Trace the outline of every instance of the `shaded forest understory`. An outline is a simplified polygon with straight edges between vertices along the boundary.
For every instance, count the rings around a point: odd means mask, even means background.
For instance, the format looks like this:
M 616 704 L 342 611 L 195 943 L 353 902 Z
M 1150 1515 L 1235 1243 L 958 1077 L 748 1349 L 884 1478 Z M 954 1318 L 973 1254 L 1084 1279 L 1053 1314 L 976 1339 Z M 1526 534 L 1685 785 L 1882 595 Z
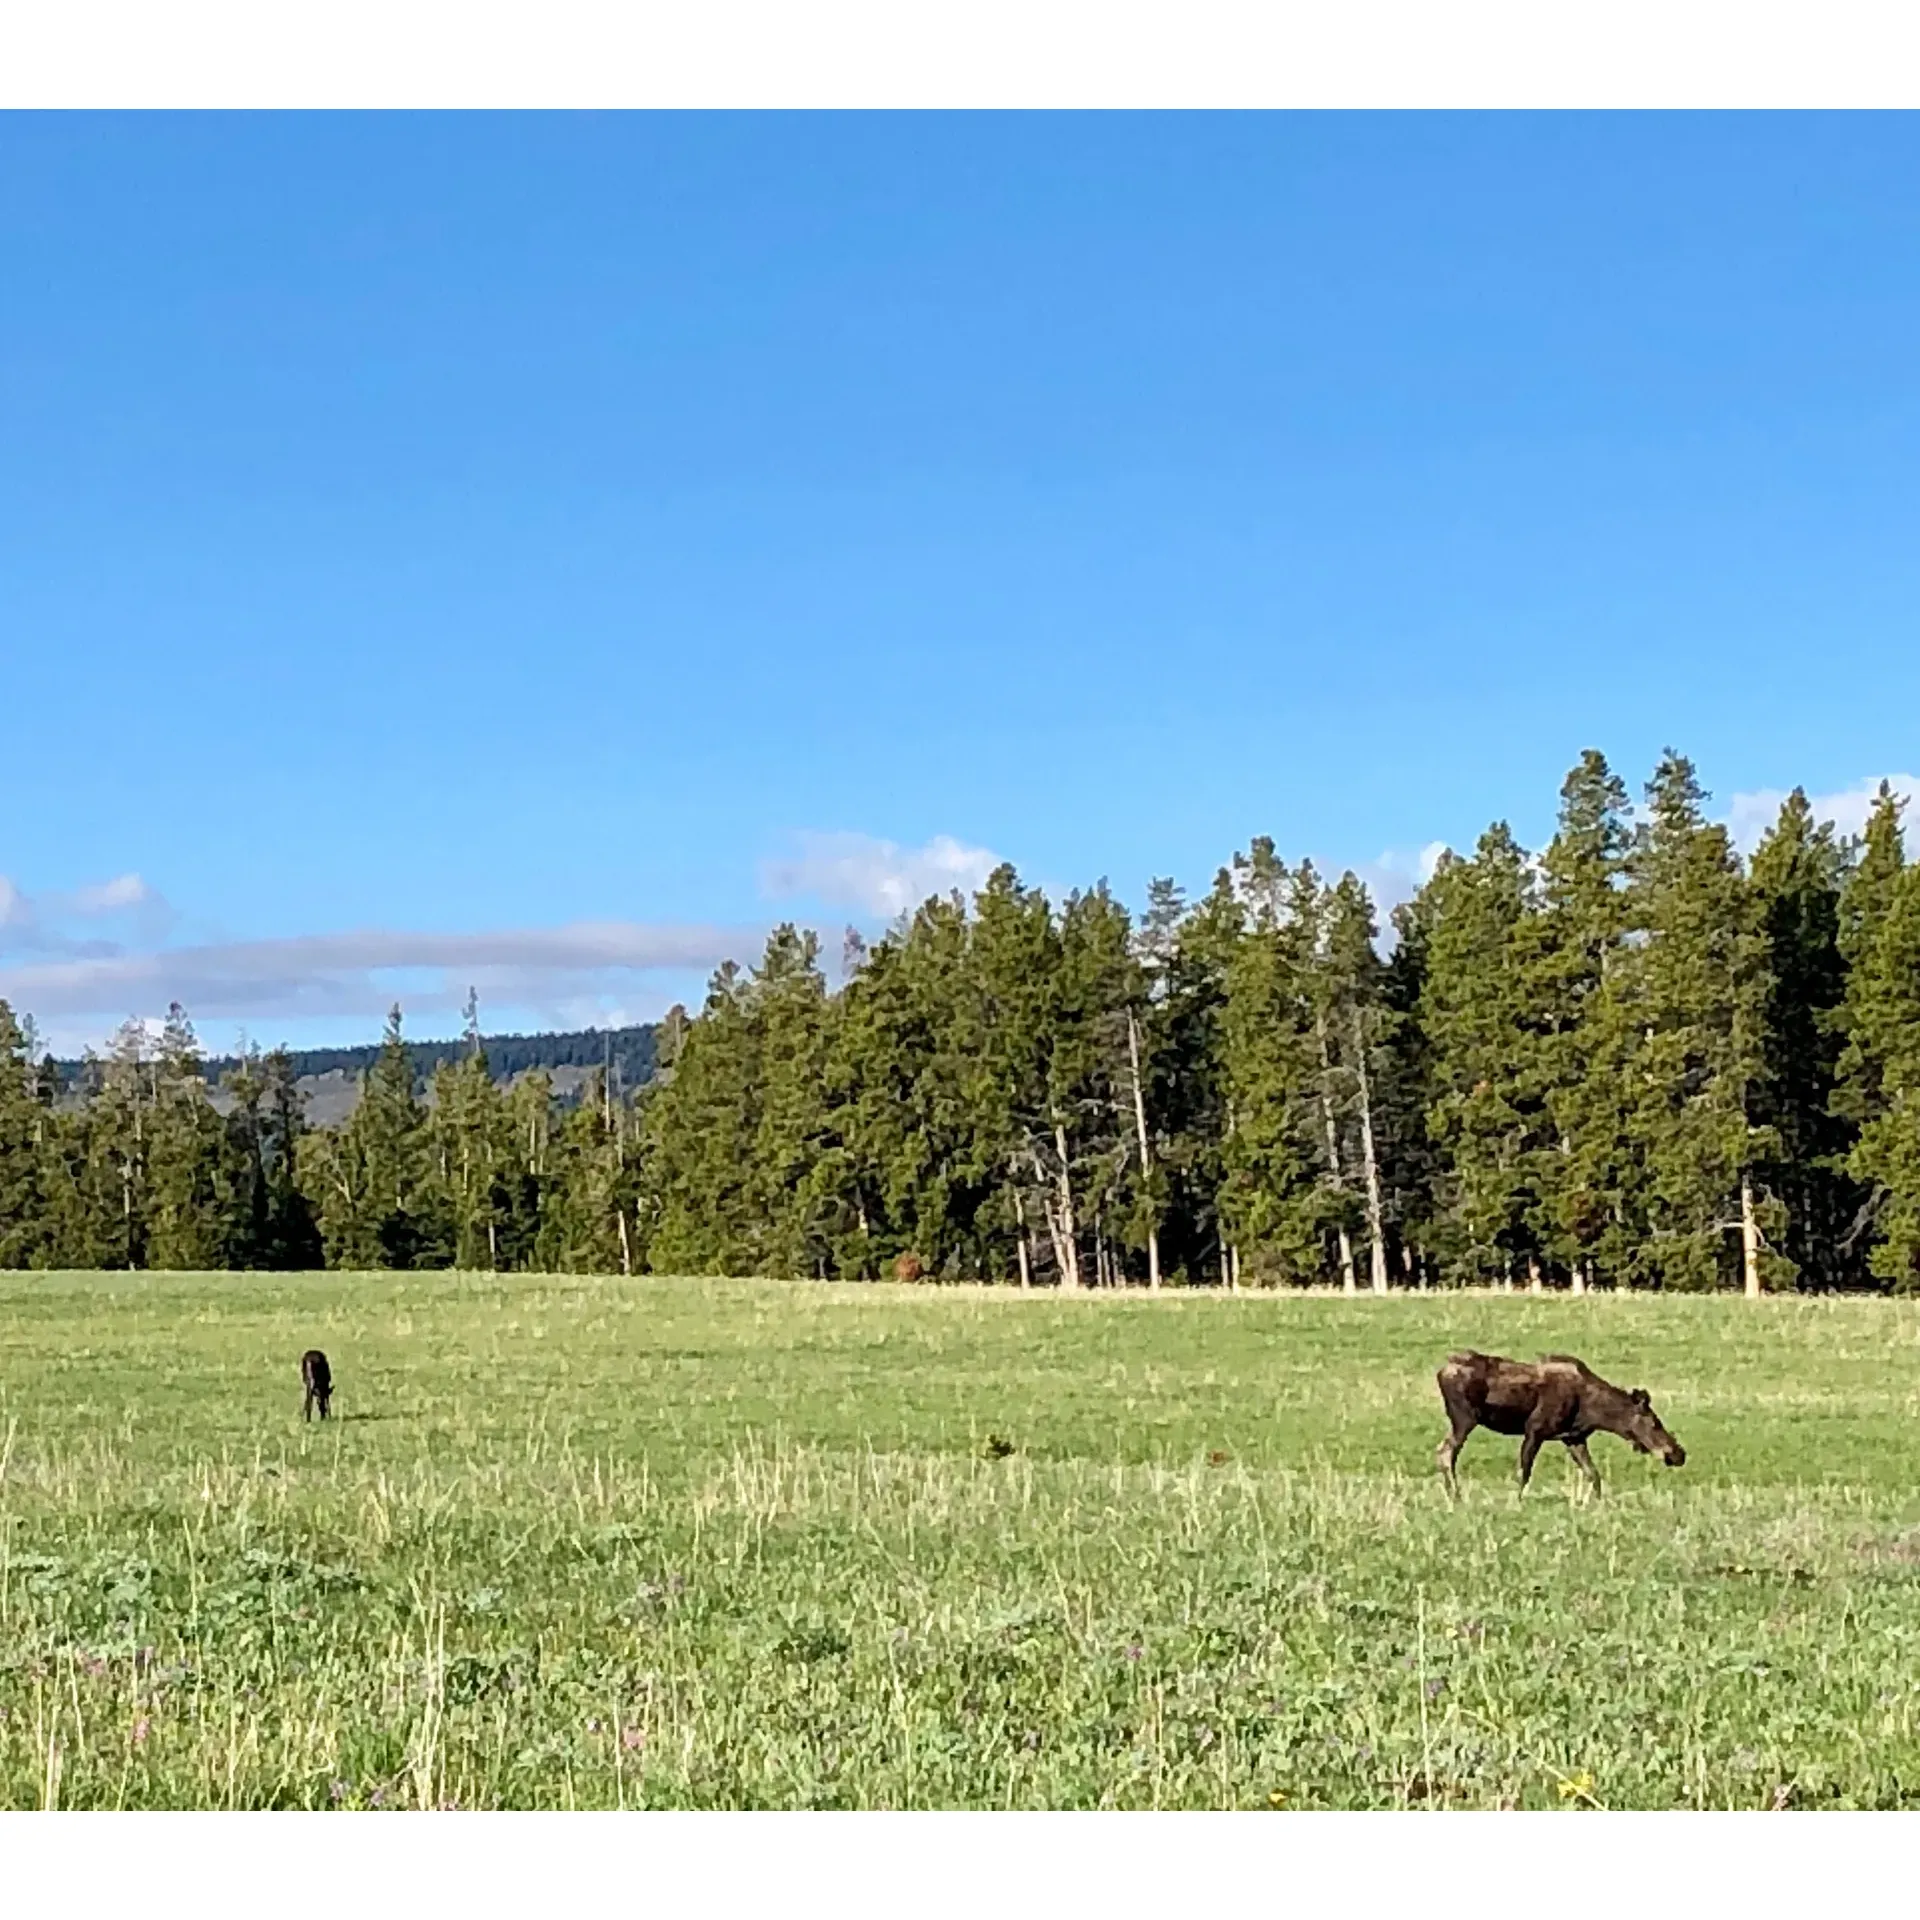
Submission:
M 1161 880 L 1136 919 L 1101 885 L 1054 904 L 1003 866 L 972 901 L 932 898 L 870 949 L 850 934 L 848 983 L 829 992 L 812 933 L 780 927 L 756 969 L 722 966 L 697 1017 L 676 1008 L 655 1031 L 655 1076 L 630 1095 L 601 1079 L 568 1108 L 540 1070 L 500 1087 L 479 1036 L 436 1065 L 425 1101 L 395 1011 L 352 1114 L 338 1127 L 309 1126 L 285 1051 L 227 1066 L 218 1109 L 185 1011 L 154 1041 L 135 1023 L 81 1069 L 79 1103 L 0 1001 L 0 1268 L 461 1268 L 983 1279 L 1056 1286 L 1337 1284 L 1352 1290 L 1477 1283 L 1569 1288 L 1920 1289 L 1920 870 L 1905 861 L 1897 799 L 1884 787 L 1862 840 L 1841 840 L 1796 791 L 1750 862 L 1741 860 L 1683 757 L 1664 757 L 1637 812 L 1602 756 L 1588 752 L 1563 784 L 1557 834 L 1536 857 L 1498 823 L 1397 910 L 1386 956 L 1369 896 L 1351 873 L 1332 883 L 1256 839 L 1195 903 Z

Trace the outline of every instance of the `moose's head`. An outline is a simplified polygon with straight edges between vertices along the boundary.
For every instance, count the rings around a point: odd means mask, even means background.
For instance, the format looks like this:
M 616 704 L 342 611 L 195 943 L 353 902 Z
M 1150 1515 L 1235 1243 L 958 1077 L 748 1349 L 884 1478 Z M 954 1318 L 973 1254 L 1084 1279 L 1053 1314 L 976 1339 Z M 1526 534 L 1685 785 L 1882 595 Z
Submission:
M 1686 1457 L 1684 1448 L 1667 1430 L 1651 1406 L 1650 1397 L 1644 1388 L 1634 1388 L 1627 1393 L 1626 1417 L 1620 1432 L 1639 1451 L 1657 1456 L 1668 1467 L 1682 1467 Z

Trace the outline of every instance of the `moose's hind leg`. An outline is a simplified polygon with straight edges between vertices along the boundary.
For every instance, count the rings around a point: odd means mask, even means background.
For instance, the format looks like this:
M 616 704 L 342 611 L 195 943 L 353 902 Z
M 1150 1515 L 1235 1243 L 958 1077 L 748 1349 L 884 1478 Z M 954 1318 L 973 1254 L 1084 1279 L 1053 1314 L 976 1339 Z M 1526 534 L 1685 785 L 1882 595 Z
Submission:
M 1477 1417 L 1471 1407 L 1442 1391 L 1450 1423 L 1450 1431 L 1436 1449 L 1436 1462 L 1451 1498 L 1458 1499 L 1459 1491 L 1455 1469 L 1458 1456 L 1466 1441 L 1478 1423 Z

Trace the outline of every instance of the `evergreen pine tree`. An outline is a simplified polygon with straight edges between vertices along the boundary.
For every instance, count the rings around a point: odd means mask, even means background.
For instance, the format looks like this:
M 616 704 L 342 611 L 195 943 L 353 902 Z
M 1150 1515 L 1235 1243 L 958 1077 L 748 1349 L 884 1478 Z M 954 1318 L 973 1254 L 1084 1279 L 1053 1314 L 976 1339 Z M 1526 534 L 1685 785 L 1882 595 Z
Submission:
M 1848 863 L 1830 825 L 1816 823 L 1804 791 L 1795 788 L 1750 865 L 1767 950 L 1768 992 L 1764 1033 L 1765 1060 L 1752 1111 L 1772 1132 L 1778 1144 L 1755 1174 L 1761 1186 L 1779 1197 L 1786 1210 L 1783 1251 L 1805 1287 L 1830 1288 L 1844 1277 L 1841 1248 L 1862 1196 L 1842 1170 L 1852 1131 L 1832 1113 L 1841 1048 L 1838 1014 L 1847 975 L 1839 945 L 1840 903 Z
M 139 1022 L 130 1020 L 118 1030 L 103 1061 L 89 1054 L 83 1065 L 83 1083 L 88 1095 L 83 1125 L 74 1130 L 86 1160 L 71 1180 L 75 1212 L 70 1227 L 72 1243 L 98 1254 L 89 1264 L 133 1270 L 146 1266 L 150 1227 L 149 1154 L 153 1136 L 154 1078 L 147 1032 Z
M 244 1248 L 248 1225 L 245 1174 L 230 1155 L 228 1132 L 209 1101 L 198 1040 L 182 1006 L 172 1003 L 151 1060 L 152 1097 L 146 1155 L 147 1265 L 160 1270 L 206 1271 L 227 1267 Z
M 389 1014 L 379 1055 L 361 1080 L 360 1097 L 347 1121 L 339 1129 L 309 1133 L 300 1143 L 302 1187 L 310 1197 L 330 1265 L 339 1268 L 411 1268 L 444 1264 L 450 1252 L 450 1222 L 431 1176 L 423 1110 L 416 1091 L 414 1070 L 402 1033 L 401 1009 L 396 1004 Z
M 1905 867 L 1890 884 L 1870 943 L 1861 954 L 1851 1004 L 1856 1057 L 1872 1063 L 1874 1101 L 1850 1158 L 1850 1171 L 1874 1193 L 1876 1230 L 1870 1257 L 1871 1272 L 1901 1294 L 1920 1292 L 1920 866 Z
M 7 1001 L 0 998 L 0 1269 L 26 1268 L 44 1263 L 48 1234 L 43 1187 L 43 1112 L 36 1096 L 35 1075 L 28 1034 L 23 1031 Z
M 1878 943 L 1904 878 L 1906 862 L 1902 830 L 1903 801 L 1883 780 L 1872 810 L 1858 856 L 1842 887 L 1837 944 L 1845 970 L 1845 986 L 1831 1021 L 1840 1046 L 1831 1106 L 1847 1140 L 1842 1168 L 1858 1182 L 1865 1162 L 1858 1158 L 1858 1143 L 1866 1131 L 1887 1116 L 1883 1053 L 1887 1031 L 1877 1012 L 1883 989 L 1873 964 Z M 1867 1265 L 1882 1228 L 1878 1219 L 1886 1191 L 1870 1180 L 1862 1189 L 1859 1207 L 1840 1238 L 1840 1256 L 1851 1268 L 1865 1250 Z
M 434 1070 L 432 1102 L 425 1121 L 424 1142 L 441 1212 L 450 1227 L 452 1264 L 469 1271 L 498 1271 L 501 1265 L 500 1236 L 511 1209 L 505 1176 L 509 1150 L 502 1097 L 492 1078 L 479 1032 L 477 997 L 470 991 L 464 1015 L 464 1051 L 457 1061 L 444 1061 Z
M 651 1260 L 655 1270 L 680 1273 L 755 1272 L 758 1184 L 753 1159 L 759 1124 L 758 1033 L 752 1017 L 749 980 L 735 962 L 727 961 L 713 973 L 702 1014 L 688 1025 L 672 1056 L 671 1076 L 644 1108 L 654 1208 Z
M 773 931 L 751 986 L 751 1017 L 755 1030 L 754 1056 L 758 1081 L 754 1131 L 749 1149 L 754 1178 L 748 1233 L 756 1269 L 792 1277 L 826 1277 L 837 1249 L 843 1192 L 822 1178 L 823 1156 L 831 1143 L 827 1133 L 826 1074 L 831 1043 L 829 1006 L 816 935 L 786 924 Z M 823 1163 L 837 1173 L 840 1163 L 836 1157 Z
M 1236 862 L 1231 879 L 1223 872 L 1207 911 L 1209 944 L 1224 957 L 1224 999 L 1218 1024 L 1225 1127 L 1220 1149 L 1223 1176 L 1218 1199 L 1228 1284 L 1237 1287 L 1244 1277 L 1308 1285 L 1322 1276 L 1328 1219 L 1322 1122 L 1326 1115 L 1309 976 L 1315 927 L 1299 913 L 1303 897 L 1317 907 L 1317 885 L 1310 866 L 1293 875 L 1276 857 L 1271 839 L 1260 836 Z
M 1648 816 L 1637 833 L 1626 906 L 1633 940 L 1610 975 L 1613 1045 L 1607 1067 L 1621 1074 L 1629 1102 L 1628 1125 L 1642 1179 L 1645 1237 L 1633 1264 L 1635 1277 L 1674 1290 L 1705 1290 L 1736 1279 L 1752 1294 L 1786 1276 L 1776 1249 L 1783 1235 L 1784 1209 L 1758 1185 L 1762 1170 L 1778 1151 L 1777 1139 L 1758 1118 L 1769 980 L 1758 906 L 1723 827 L 1704 822 L 1702 792 L 1689 761 L 1669 751 L 1648 786 Z
M 1613 1010 L 1603 991 L 1620 955 L 1625 928 L 1624 879 L 1631 840 L 1627 791 L 1601 754 L 1589 749 L 1562 783 L 1557 831 L 1538 865 L 1538 909 L 1520 927 L 1520 1021 L 1526 1055 L 1524 1074 L 1545 1112 L 1545 1125 L 1533 1144 L 1537 1204 L 1532 1228 L 1547 1261 L 1582 1292 L 1599 1273 L 1624 1277 L 1633 1253 L 1636 1181 L 1627 1118 L 1627 1083 L 1606 1064 Z
M 1082 1286 L 1079 1203 L 1066 1115 L 1055 1103 L 1063 1088 L 1054 1063 L 1055 1007 L 1061 956 L 1058 932 L 1045 895 L 1022 885 L 1011 865 L 1000 866 L 975 898 L 966 970 L 958 998 L 952 1040 L 968 1064 L 963 1097 L 967 1123 L 983 1162 L 1001 1171 L 1014 1210 L 1017 1254 L 1029 1279 L 1036 1268 L 1042 1228 L 1057 1283 L 1068 1291 Z
M 1534 1228 L 1537 1163 L 1543 1136 L 1544 1107 L 1526 1043 L 1528 1005 L 1523 939 L 1534 900 L 1528 857 L 1503 822 L 1484 832 L 1470 861 L 1444 856 L 1419 897 L 1426 945 L 1424 979 L 1418 1015 L 1429 1058 L 1428 1132 L 1442 1155 L 1436 1226 L 1442 1249 L 1455 1269 L 1473 1281 L 1510 1280 L 1517 1264 L 1538 1263 L 1539 1247 Z

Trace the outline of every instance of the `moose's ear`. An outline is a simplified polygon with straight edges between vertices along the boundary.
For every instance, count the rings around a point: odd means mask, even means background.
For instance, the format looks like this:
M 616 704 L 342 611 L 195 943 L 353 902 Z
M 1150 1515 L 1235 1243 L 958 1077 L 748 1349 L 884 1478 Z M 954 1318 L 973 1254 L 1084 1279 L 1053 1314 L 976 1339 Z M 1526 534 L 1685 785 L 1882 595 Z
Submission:
M 1650 1409 L 1650 1396 L 1644 1388 L 1631 1389 L 1630 1398 L 1642 1408 Z

